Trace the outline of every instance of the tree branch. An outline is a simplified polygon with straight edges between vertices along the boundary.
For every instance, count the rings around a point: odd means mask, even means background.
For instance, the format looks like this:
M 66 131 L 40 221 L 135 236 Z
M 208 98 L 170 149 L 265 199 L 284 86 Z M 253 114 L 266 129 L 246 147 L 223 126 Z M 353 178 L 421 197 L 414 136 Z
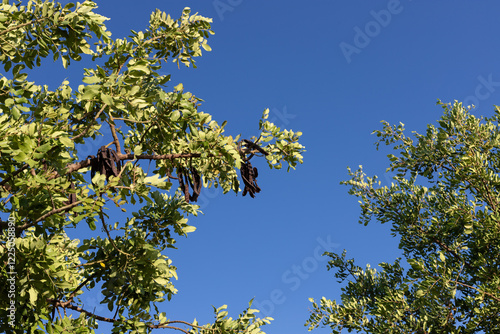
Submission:
M 47 17 L 42 17 L 42 18 L 21 24 L 2 31 L 0 31 L 0 36 L 5 34 L 11 31 L 22 28 L 22 27 L 34 24 L 45 20 L 49 18 Z
M 113 141 L 113 142 L 115 146 L 117 155 L 120 156 L 121 154 L 121 148 L 119 140 L 116 133 L 116 130 L 113 117 L 110 114 L 110 121 L 107 121 L 108 125 L 109 124 L 112 136 L 114 140 Z
M 11 179 L 16 176 L 20 173 L 30 167 L 27 164 L 13 172 L 11 175 L 9 175 L 6 177 L 1 181 L 0 182 L 0 186 L 2 186 L 6 183 Z
M 479 289 L 462 282 L 458 281 L 456 283 L 463 286 L 474 290 L 480 293 L 482 293 L 498 302 L 500 302 L 500 298 L 495 297 L 493 294 L 483 291 L 479 290 Z
M 97 315 L 85 310 L 82 308 L 71 304 L 71 301 L 63 302 L 59 300 L 55 299 L 49 299 L 51 298 L 47 299 L 48 302 L 54 304 L 55 307 L 61 307 L 65 309 L 67 308 L 81 313 L 84 313 L 90 317 L 94 318 L 101 321 L 109 322 L 113 323 L 117 321 L 114 319 L 109 318 Z
M 85 313 L 88 316 L 95 319 L 106 322 L 113 323 L 120 322 L 116 320 L 111 318 L 110 318 L 97 315 L 82 308 L 75 305 L 71 304 L 71 301 L 63 302 L 59 300 L 55 299 L 50 299 L 50 298 L 46 301 L 54 305 L 54 307 L 60 307 L 66 309 L 70 309 L 81 313 Z M 188 322 L 182 321 L 168 321 L 157 325 L 145 325 L 151 329 L 158 329 L 162 328 L 167 329 L 172 329 L 181 331 L 186 334 L 190 334 L 187 330 L 177 327 L 168 325 L 178 323 L 189 326 L 193 328 L 203 328 L 203 327 L 192 324 Z M 214 330 L 213 328 L 209 330 Z
M 72 301 L 77 292 L 84 286 L 92 279 L 96 277 L 98 273 L 98 271 L 97 271 L 92 274 L 92 275 L 87 278 L 71 293 L 69 297 L 69 300 Z
M 70 209 L 84 202 L 82 200 L 76 202 L 51 211 L 43 215 L 36 220 L 32 222 L 28 223 L 23 224 L 25 225 L 17 226 L 15 227 L 16 231 L 22 231 L 37 224 L 37 223 L 54 214 L 56 214 Z M 8 226 L 8 222 L 6 222 L 0 221 L 0 228 L 7 228 Z

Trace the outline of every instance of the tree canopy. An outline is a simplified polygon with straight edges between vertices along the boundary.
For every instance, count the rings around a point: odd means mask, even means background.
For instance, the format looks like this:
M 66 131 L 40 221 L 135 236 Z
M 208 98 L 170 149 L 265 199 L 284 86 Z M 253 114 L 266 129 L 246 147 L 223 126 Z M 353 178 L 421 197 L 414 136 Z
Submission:
M 176 239 L 196 230 L 186 218 L 199 214 L 196 198 L 205 187 L 220 187 L 225 192 L 249 194 L 253 198 L 260 190 L 256 180 L 259 174 L 249 161 L 254 157 L 265 159 L 271 169 L 292 168 L 302 161 L 303 146 L 298 142 L 301 133 L 282 129 L 267 120 L 269 110 L 265 110 L 255 127 L 259 129 L 251 139 L 225 134 L 225 122 L 219 123 L 201 109 L 202 100 L 179 84 L 171 88 L 171 75 L 160 74 L 160 70 L 170 66 L 195 66 L 195 58 L 210 50 L 207 40 L 211 34 L 211 19 L 190 12 L 187 7 L 177 20 L 159 10 L 154 11 L 144 31 L 134 31 L 126 38 L 113 39 L 105 26 L 106 18 L 98 14 L 94 2 L 60 4 L 53 1 L 3 1 L 0 7 L 0 61 L 4 68 L 0 76 L 0 199 L 1 222 L 0 257 L 3 264 L 0 277 L 1 289 L 0 310 L 0 332 L 10 332 L 15 327 L 29 333 L 91 333 L 103 322 L 113 323 L 113 332 L 147 333 L 159 327 L 189 333 L 261 333 L 260 326 L 269 322 L 270 318 L 258 319 L 250 306 L 235 319 L 228 316 L 225 305 L 215 309 L 215 322 L 201 326 L 191 319 L 170 319 L 168 314 L 158 312 L 158 304 L 175 297 L 176 268 L 164 251 L 175 247 Z M 65 68 L 82 59 L 92 59 L 93 66 L 84 70 L 82 82 L 78 84 L 63 81 L 54 91 L 44 84 L 30 81 L 30 70 L 43 71 L 42 58 L 51 57 Z M 94 289 L 101 289 L 107 314 L 95 314 L 82 303 L 82 296 Z M 95 236 L 82 240 L 69 238 L 66 231 L 86 226 L 95 231 Z M 90 156 L 81 156 L 81 147 L 91 147 L 96 139 L 103 137 L 109 144 L 94 148 Z M 122 216 L 110 215 L 110 207 L 123 210 Z M 141 161 L 154 162 L 154 168 L 144 170 Z
M 312 311 L 307 324 L 310 330 L 319 326 L 329 326 L 334 334 L 343 330 L 376 333 L 496 333 L 500 330 L 500 107 L 495 107 L 494 117 L 486 118 L 473 116 L 462 103 L 446 104 L 439 102 L 445 112 L 436 125 L 429 125 L 425 134 L 415 133 L 413 139 L 405 134 L 403 124 L 393 126 L 383 121 L 383 129 L 375 132 L 379 138 L 377 146 L 382 143 L 394 148 L 398 153 L 389 155 L 390 165 L 388 170 L 395 173 L 393 184 L 384 186 L 374 177 L 367 177 L 361 168 L 350 173 L 351 179 L 341 183 L 350 186 L 349 193 L 359 198 L 361 208 L 360 223 L 367 224 L 371 221 L 391 224 L 393 235 L 397 238 L 405 260 L 398 258 L 394 263 L 381 263 L 378 270 L 369 266 L 364 269 L 346 257 L 346 250 L 341 254 L 329 253 L 329 269 L 335 270 L 335 277 L 341 282 L 345 282 L 339 302 L 322 297 L 319 301 L 312 300 Z

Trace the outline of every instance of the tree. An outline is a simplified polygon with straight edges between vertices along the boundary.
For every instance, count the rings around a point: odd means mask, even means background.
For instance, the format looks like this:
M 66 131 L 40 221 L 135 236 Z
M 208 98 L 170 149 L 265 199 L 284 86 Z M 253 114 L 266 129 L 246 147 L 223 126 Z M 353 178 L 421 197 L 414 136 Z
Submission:
M 393 263 L 380 263 L 380 272 L 368 266 L 364 269 L 356 265 L 353 259 L 346 259 L 346 250 L 341 254 L 329 253 L 329 269 L 334 269 L 339 282 L 348 281 L 342 290 L 340 303 L 322 297 L 318 303 L 312 299 L 312 311 L 307 324 L 310 330 L 321 325 L 330 327 L 333 333 L 339 333 L 344 329 L 372 333 L 495 333 L 500 331 L 500 108 L 496 107 L 494 116 L 490 118 L 477 118 L 469 113 L 470 109 L 457 102 L 448 105 L 438 102 L 445 110 L 437 126 L 429 125 L 425 134 L 415 134 L 415 141 L 404 134 L 403 124 L 391 126 L 385 121 L 382 131 L 374 131 L 380 139 L 377 144 L 383 143 L 392 147 L 399 153 L 389 155 L 390 165 L 388 170 L 396 172 L 393 184 L 382 187 L 376 177 L 366 177 L 361 168 L 354 172 L 349 171 L 351 179 L 342 183 L 351 187 L 349 193 L 360 198 L 361 208 L 360 223 L 367 224 L 373 220 L 383 223 L 391 223 L 393 236 L 397 236 L 404 260 L 398 259 Z
M 115 332 L 145 333 L 157 328 L 176 329 L 185 333 L 261 333 L 260 327 L 271 319 L 257 319 L 255 310 L 249 307 L 236 319 L 229 318 L 225 306 L 215 309 L 215 323 L 202 326 L 192 321 L 168 319 L 166 313 L 158 313 L 157 304 L 175 295 L 176 268 L 163 252 L 168 248 L 175 248 L 175 238 L 195 231 L 186 217 L 200 213 L 195 202 L 203 187 L 221 187 L 224 193 L 241 191 L 237 171 L 241 170 L 245 192 L 253 196 L 261 190 L 256 183 L 257 171 L 249 162 L 253 156 L 264 156 L 270 168 L 280 169 L 285 163 L 289 169 L 302 162 L 303 147 L 298 141 L 301 133 L 279 128 L 267 120 L 269 110 L 264 111 L 256 137 L 245 139 L 224 134 L 225 121 L 221 125 L 200 109 L 201 99 L 188 91 L 180 83 L 169 90 L 170 76 L 158 72 L 171 64 L 196 67 L 194 59 L 210 49 L 206 40 L 211 34 L 211 20 L 185 9 L 177 20 L 158 10 L 152 13 L 147 30 L 134 32 L 126 39 L 112 39 L 104 23 L 107 19 L 95 12 L 96 4 L 91 1 L 63 4 L 39 0 L 27 2 L 3 0 L 0 9 L 0 58 L 4 71 L 0 78 L 0 207 L 3 217 L 0 223 L 1 290 L 0 309 L 0 332 L 11 332 L 15 326 L 28 333 L 59 332 L 91 333 L 102 322 L 112 322 Z M 64 69 L 87 56 L 93 67 L 84 70 L 82 84 L 75 88 L 66 80 L 55 90 L 28 80 L 31 69 L 43 70 L 42 58 L 61 59 Z M 109 314 L 95 314 L 82 303 L 81 296 L 93 289 L 101 289 Z M 109 144 L 95 149 L 91 156 L 78 156 L 79 149 L 102 137 L 107 127 Z M 95 237 L 83 240 L 72 239 L 66 234 L 67 228 L 80 229 L 83 224 L 95 231 Z M 112 206 L 125 212 L 121 217 L 111 216 L 108 211 Z M 140 165 L 145 161 L 154 165 L 150 172 Z M 180 183 L 177 192 L 172 182 Z

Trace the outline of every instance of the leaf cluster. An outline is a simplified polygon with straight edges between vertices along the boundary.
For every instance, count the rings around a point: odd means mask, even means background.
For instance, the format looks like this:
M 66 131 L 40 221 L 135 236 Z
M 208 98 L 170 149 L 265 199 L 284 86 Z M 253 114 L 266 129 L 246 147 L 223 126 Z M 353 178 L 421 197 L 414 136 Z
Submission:
M 308 323 L 311 329 L 321 324 L 329 326 L 335 334 L 344 328 L 372 333 L 394 332 L 415 333 L 462 333 L 495 332 L 500 329 L 500 177 L 500 107 L 495 107 L 495 115 L 489 118 L 475 117 L 461 103 L 445 104 L 439 102 L 445 111 L 436 125 L 429 125 L 425 134 L 414 133 L 414 139 L 405 135 L 403 125 L 392 126 L 385 122 L 382 130 L 375 131 L 380 142 L 392 146 L 398 153 L 389 155 L 390 165 L 388 170 L 396 173 L 390 186 L 381 186 L 376 177 L 367 177 L 361 169 L 350 173 L 351 179 L 341 183 L 350 186 L 349 193 L 359 198 L 361 209 L 360 223 L 367 224 L 372 220 L 391 224 L 393 235 L 398 237 L 407 265 L 401 265 L 399 259 L 393 264 L 381 263 L 381 272 L 368 267 L 364 270 L 354 264 L 354 260 L 345 260 L 345 254 L 330 254 L 330 269 L 336 269 L 336 278 L 350 280 L 342 291 L 341 303 L 322 298 L 319 303 L 313 302 L 313 310 Z

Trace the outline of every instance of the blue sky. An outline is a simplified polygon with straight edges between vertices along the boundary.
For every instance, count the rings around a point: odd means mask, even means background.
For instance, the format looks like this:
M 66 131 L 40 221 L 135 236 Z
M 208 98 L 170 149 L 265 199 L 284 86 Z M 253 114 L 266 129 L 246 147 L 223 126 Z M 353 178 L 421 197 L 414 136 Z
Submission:
M 181 70 L 166 68 L 175 83 L 182 82 L 185 88 L 205 100 L 202 109 L 219 121 L 228 120 L 226 129 L 229 134 L 255 135 L 258 129 L 258 120 L 265 108 L 271 108 L 270 118 L 279 126 L 303 132 L 304 164 L 292 172 L 266 170 L 264 161 L 251 161 L 259 170 L 259 184 L 263 190 L 255 199 L 204 189 L 199 200 L 205 215 L 190 221 L 199 229 L 187 238 L 178 241 L 178 249 L 167 254 L 178 268 L 178 295 L 160 307 L 170 319 L 190 321 L 196 317 L 201 324 L 213 321 L 212 306 L 228 304 L 231 315 L 236 316 L 255 297 L 255 306 L 276 320 L 264 328 L 267 333 L 307 333 L 304 324 L 308 317 L 309 297 L 336 299 L 340 294 L 340 286 L 326 267 L 326 259 L 317 256 L 327 250 L 341 252 L 346 248 L 348 257 L 354 257 L 359 265 L 391 262 L 400 255 L 396 239 L 390 236 L 390 227 L 374 222 L 366 227 L 357 223 L 359 212 L 357 199 L 347 194 L 348 188 L 338 183 L 348 178 L 346 167 L 362 165 L 367 173 L 380 175 L 383 183 L 390 181 L 383 174 L 388 164 L 387 150 L 376 151 L 372 131 L 381 128 L 380 121 L 403 122 L 409 131 L 425 131 L 426 125 L 440 118 L 442 108 L 435 105 L 438 98 L 447 103 L 457 99 L 476 106 L 475 115 L 491 115 L 500 95 L 498 2 L 393 0 L 387 1 L 252 1 L 238 0 L 196 1 L 100 1 L 98 12 L 112 19 L 106 24 L 115 38 L 128 36 L 130 29 L 144 30 L 151 13 L 156 7 L 178 18 L 186 5 L 202 15 L 213 18 L 214 35 L 208 40 L 213 50 L 197 60 L 197 69 Z M 64 72 L 60 63 L 50 64 L 32 76 L 38 83 L 47 82 L 54 88 L 67 77 L 76 88 L 82 76 L 81 68 L 91 66 L 83 62 Z M 108 309 L 91 296 L 83 298 L 89 308 L 105 314 Z M 314 333 L 329 333 L 328 329 L 317 329 Z

